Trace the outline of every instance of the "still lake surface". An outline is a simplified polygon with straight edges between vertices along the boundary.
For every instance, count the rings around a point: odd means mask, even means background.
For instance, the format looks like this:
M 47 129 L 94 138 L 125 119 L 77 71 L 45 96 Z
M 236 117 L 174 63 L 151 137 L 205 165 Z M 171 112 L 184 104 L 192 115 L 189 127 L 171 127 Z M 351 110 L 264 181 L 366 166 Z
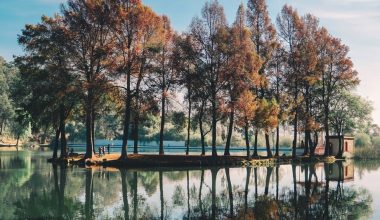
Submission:
M 275 167 L 255 167 L 199 169 L 185 169 L 177 168 L 173 170 L 164 169 L 144 170 L 112 169 L 103 168 L 91 169 L 76 167 L 63 167 L 50 165 L 45 161 L 51 156 L 51 152 L 24 152 L 0 152 L 0 219 L 197 219 L 319 219 L 380 219 L 380 162 L 364 162 L 352 161 L 330 164 L 320 163 L 304 165 L 283 165 Z

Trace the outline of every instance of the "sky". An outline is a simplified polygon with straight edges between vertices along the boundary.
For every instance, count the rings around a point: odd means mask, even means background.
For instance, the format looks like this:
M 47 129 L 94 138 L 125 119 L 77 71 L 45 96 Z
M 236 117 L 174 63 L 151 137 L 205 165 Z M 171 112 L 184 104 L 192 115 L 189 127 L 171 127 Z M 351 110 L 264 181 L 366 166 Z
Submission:
M 356 92 L 373 103 L 375 109 L 373 113 L 374 122 L 380 125 L 380 94 L 376 94 L 380 89 L 380 74 L 376 74 L 380 67 L 380 0 L 267 0 L 268 9 L 273 22 L 274 22 L 283 5 L 286 4 L 293 6 L 302 15 L 310 13 L 318 17 L 322 26 L 326 27 L 333 36 L 341 38 L 344 43 L 349 46 L 351 50 L 349 54 L 353 61 L 361 82 Z M 0 0 L 0 56 L 4 57 L 7 61 L 13 61 L 13 55 L 19 55 L 23 52 L 21 48 L 17 43 L 17 36 L 21 31 L 25 24 L 30 24 L 37 23 L 42 15 L 52 16 L 60 11 L 60 4 L 65 2 L 65 0 Z M 152 7 L 154 11 L 160 14 L 165 14 L 169 16 L 173 26 L 176 31 L 186 31 L 193 17 L 200 15 L 201 8 L 207 0 L 143 0 L 144 3 Z M 218 0 L 224 6 L 227 19 L 232 24 L 238 7 L 241 3 L 245 4 L 247 0 Z

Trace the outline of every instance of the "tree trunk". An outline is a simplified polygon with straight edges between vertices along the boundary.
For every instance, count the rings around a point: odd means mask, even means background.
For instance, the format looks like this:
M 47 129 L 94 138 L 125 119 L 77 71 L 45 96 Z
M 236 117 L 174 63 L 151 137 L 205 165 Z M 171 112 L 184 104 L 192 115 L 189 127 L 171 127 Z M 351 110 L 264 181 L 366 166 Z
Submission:
M 188 112 L 188 118 L 187 129 L 187 133 L 186 150 L 186 155 L 189 155 L 190 137 L 190 133 L 191 123 L 191 112 L 192 108 L 191 110 L 192 105 L 191 100 L 191 96 L 189 95 L 188 101 L 189 105 Z
M 137 108 L 136 111 L 136 112 L 134 116 L 134 135 L 133 133 L 134 141 L 134 154 L 138 154 L 138 149 L 139 133 L 139 113 Z
M 233 107 L 232 105 L 230 114 L 229 119 L 229 124 L 227 138 L 225 149 L 224 155 L 227 156 L 231 155 L 230 154 L 230 148 L 232 135 L 233 131 L 234 123 L 234 105 Z
M 58 156 L 59 140 L 59 138 L 60 132 L 61 134 L 59 127 L 56 131 L 55 138 L 55 140 L 53 152 L 53 159 L 56 159 Z
M 165 92 L 163 89 L 162 93 L 161 104 L 161 114 L 160 131 L 159 149 L 159 155 L 164 155 L 164 145 L 163 147 L 164 134 L 165 116 L 165 105 L 166 103 Z
M 205 155 L 205 137 L 203 125 L 203 106 L 202 106 L 199 114 L 198 121 L 199 119 L 199 124 L 201 139 L 202 152 L 201 154 L 202 156 Z
M 272 158 L 273 157 L 272 152 L 270 145 L 270 138 L 268 132 L 265 132 L 265 138 L 266 144 L 267 156 L 268 158 Z
M 249 126 L 247 118 L 245 120 L 245 126 L 244 130 L 245 134 L 245 142 L 246 146 L 247 158 L 249 161 L 250 157 L 250 152 L 249 137 Z
M 86 151 L 84 159 L 85 158 L 92 158 L 93 152 L 93 148 L 94 148 L 93 144 L 92 135 L 92 125 L 91 127 L 92 119 L 92 111 L 93 105 L 92 107 L 93 96 L 93 92 L 92 88 L 89 88 L 86 102 L 86 122 L 85 120 L 86 128 Z
M 338 145 L 339 143 L 338 148 L 338 152 L 337 157 L 340 158 L 341 158 L 343 154 L 343 150 L 342 147 L 343 149 L 342 142 L 342 136 L 340 132 L 338 132 L 338 142 L 339 140 Z
M 296 156 L 297 139 L 298 127 L 298 110 L 296 110 L 294 122 L 294 127 L 293 140 L 292 153 L 292 157 L 295 158 Z
M 60 158 L 64 158 L 67 157 L 67 144 L 65 128 L 65 109 L 63 105 L 61 105 L 60 108 L 60 124 L 59 129 L 61 132 L 61 137 L 60 135 L 61 141 L 61 149 Z
M 130 125 L 131 105 L 131 99 L 132 99 L 131 95 L 131 90 L 130 86 L 131 82 L 131 73 L 127 74 L 127 94 L 125 106 L 124 124 L 123 131 L 123 137 L 121 155 L 121 159 L 127 159 L 127 150 L 128 146 L 129 130 Z
M 215 157 L 217 156 L 216 141 L 216 133 L 217 127 L 216 129 L 217 121 L 217 113 L 216 104 L 215 95 L 213 95 L 212 108 L 212 156 Z
M 279 155 L 279 134 L 280 130 L 278 125 L 276 128 L 276 144 L 275 142 L 276 147 L 274 148 L 276 148 L 275 152 L 275 156 L 278 157 Z
M 95 143 L 95 110 L 93 107 L 92 111 L 92 115 L 91 128 L 92 139 L 93 153 L 96 154 Z
M 252 156 L 255 157 L 259 156 L 258 155 L 257 149 L 258 139 L 258 129 L 255 129 L 254 145 L 254 152 Z

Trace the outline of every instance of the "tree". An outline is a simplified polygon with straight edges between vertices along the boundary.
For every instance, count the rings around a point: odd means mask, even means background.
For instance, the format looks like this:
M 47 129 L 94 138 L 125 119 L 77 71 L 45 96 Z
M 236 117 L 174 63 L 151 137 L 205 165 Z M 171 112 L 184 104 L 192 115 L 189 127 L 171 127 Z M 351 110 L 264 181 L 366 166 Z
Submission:
M 280 13 L 277 18 L 277 23 L 279 35 L 283 42 L 285 46 L 288 59 L 288 68 L 286 74 L 286 83 L 288 90 L 292 97 L 292 102 L 293 108 L 292 112 L 293 118 L 293 136 L 292 157 L 296 157 L 297 136 L 298 132 L 299 108 L 300 88 L 299 81 L 299 77 L 300 79 L 298 67 L 296 61 L 297 49 L 299 32 L 302 28 L 302 21 L 299 16 L 297 12 L 291 6 L 285 5 Z
M 334 130 L 339 139 L 339 149 L 338 156 L 342 156 L 343 152 L 343 144 L 342 139 L 345 133 L 353 132 L 357 128 L 364 127 L 366 122 L 371 121 L 371 115 L 373 107 L 372 107 L 370 102 L 357 95 L 352 94 L 346 90 L 340 90 L 335 93 L 331 105 L 329 119 L 330 125 Z
M 254 48 L 262 63 L 261 67 L 258 72 L 260 76 L 260 80 L 259 85 L 254 88 L 258 99 L 270 98 L 271 94 L 269 94 L 268 85 L 268 68 L 273 52 L 278 45 L 277 40 L 276 32 L 275 28 L 271 22 L 265 1 L 266 0 L 248 0 L 248 6 L 247 15 L 249 27 L 251 31 L 252 35 L 251 37 L 254 44 Z M 267 151 L 268 153 L 270 149 L 269 134 L 267 129 L 265 132 L 266 145 Z M 257 141 L 258 129 L 256 126 L 255 139 L 255 150 L 253 156 L 257 156 Z
M 12 120 L 15 113 L 14 111 L 14 107 L 11 98 L 11 91 L 12 81 L 13 81 L 16 74 L 16 69 L 9 64 L 1 57 L 0 58 L 0 104 L 1 102 L 0 109 L 0 136 L 4 134 L 3 133 L 5 129 L 9 124 Z
M 251 34 L 246 25 L 246 19 L 244 6 L 240 5 L 236 15 L 236 19 L 230 32 L 231 43 L 229 55 L 229 62 L 227 66 L 228 69 L 225 75 L 227 83 L 225 90 L 229 97 L 227 103 L 228 103 L 227 110 L 229 114 L 229 121 L 227 138 L 224 155 L 230 155 L 230 144 L 234 125 L 236 109 L 236 104 L 241 94 L 245 92 L 245 98 L 255 98 L 245 90 L 249 90 L 253 87 L 258 86 L 259 80 L 258 72 L 261 64 L 259 58 L 253 49 L 254 46 L 251 40 Z M 243 109 L 243 114 L 249 118 L 253 119 L 250 110 L 255 108 L 254 100 L 246 100 L 247 104 L 253 104 L 253 106 L 245 106 L 247 107 L 239 106 Z M 240 103 L 241 106 L 244 103 Z
M 15 96 L 26 96 L 30 97 L 21 103 L 21 107 L 29 112 L 32 118 L 34 127 L 45 127 L 45 129 L 51 126 L 56 130 L 56 138 L 55 142 L 58 143 L 58 137 L 61 136 L 61 153 L 60 157 L 63 158 L 67 156 L 66 123 L 72 109 L 78 100 L 75 94 L 77 91 L 73 75 L 69 70 L 69 62 L 67 50 L 69 37 L 68 37 L 66 28 L 63 24 L 62 17 L 58 16 L 51 18 L 43 16 L 40 24 L 34 25 L 26 25 L 21 36 L 19 36 L 19 43 L 25 47 L 27 54 L 16 59 L 16 62 L 20 70 L 21 80 L 19 88 Z M 54 147 L 53 158 L 57 158 L 57 148 Z M 26 92 L 24 84 L 27 86 Z
M 330 133 L 329 126 L 329 119 L 331 104 L 332 99 L 334 94 L 340 89 L 348 88 L 357 85 L 359 82 L 357 75 L 358 74 L 353 68 L 353 64 L 351 60 L 348 56 L 349 49 L 348 46 L 342 44 L 340 39 L 330 37 L 330 39 L 326 42 L 328 43 L 325 52 L 324 68 L 322 71 L 322 76 L 321 80 L 322 86 L 321 91 L 324 115 L 324 127 L 326 138 L 325 152 L 325 156 L 330 156 L 329 145 L 329 137 Z
M 108 87 L 109 76 L 107 71 L 108 67 L 113 66 L 114 59 L 111 59 L 112 55 L 112 49 L 115 42 L 111 35 L 111 29 L 108 24 L 110 12 L 109 7 L 105 1 L 77 0 L 69 0 L 66 5 L 62 7 L 62 13 L 64 16 L 63 22 L 66 27 L 70 38 L 65 41 L 70 42 L 68 46 L 68 52 L 72 70 L 75 77 L 78 82 L 81 89 L 84 102 L 86 133 L 86 151 L 85 158 L 92 158 L 94 147 L 94 136 L 95 106 Z
M 164 149 L 163 144 L 166 113 L 166 107 L 172 86 L 176 83 L 178 75 L 174 67 L 173 62 L 175 54 L 173 52 L 173 40 L 172 42 L 173 35 L 173 31 L 170 25 L 169 19 L 165 15 L 162 18 L 162 28 L 160 36 L 160 44 L 158 48 L 156 64 L 155 71 L 156 76 L 151 80 L 155 83 L 152 86 L 156 87 L 161 95 L 160 99 L 161 101 L 161 118 L 160 127 L 159 150 L 159 154 L 162 155 L 164 154 Z
M 211 134 L 212 138 L 212 156 L 217 156 L 216 146 L 217 124 L 219 117 L 218 118 L 220 107 L 220 93 L 226 82 L 226 77 L 223 77 L 224 71 L 223 67 L 226 62 L 227 43 L 225 40 L 228 35 L 227 32 L 227 26 L 223 8 L 217 1 L 213 1 L 210 3 L 206 3 L 202 10 L 202 18 L 195 17 L 190 26 L 190 34 L 196 46 L 196 55 L 202 66 L 202 72 L 200 72 L 203 83 L 202 90 L 210 103 L 211 109 L 211 119 L 212 117 L 211 126 L 212 130 Z

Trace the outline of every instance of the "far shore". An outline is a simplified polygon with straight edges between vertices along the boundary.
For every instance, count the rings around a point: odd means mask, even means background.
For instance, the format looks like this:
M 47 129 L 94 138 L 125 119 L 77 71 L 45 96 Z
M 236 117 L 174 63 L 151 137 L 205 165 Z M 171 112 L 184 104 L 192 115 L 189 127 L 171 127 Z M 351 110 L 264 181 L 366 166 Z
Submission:
M 215 157 L 208 155 L 204 156 L 198 155 L 175 155 L 129 154 L 126 159 L 120 159 L 120 154 L 112 153 L 99 156 L 100 155 L 95 155 L 91 158 L 85 159 L 83 154 L 72 156 L 65 158 L 49 159 L 48 161 L 52 163 L 77 165 L 82 166 L 98 166 L 118 168 L 147 168 L 194 167 L 230 166 L 236 167 L 247 166 L 269 166 L 279 164 L 286 164 L 308 162 L 335 162 L 335 157 L 327 157 L 317 156 L 313 157 L 305 156 L 300 156 L 293 158 L 290 156 L 282 156 L 270 158 L 264 157 L 259 157 L 251 158 L 248 160 L 246 156 L 226 156 L 222 155 Z

